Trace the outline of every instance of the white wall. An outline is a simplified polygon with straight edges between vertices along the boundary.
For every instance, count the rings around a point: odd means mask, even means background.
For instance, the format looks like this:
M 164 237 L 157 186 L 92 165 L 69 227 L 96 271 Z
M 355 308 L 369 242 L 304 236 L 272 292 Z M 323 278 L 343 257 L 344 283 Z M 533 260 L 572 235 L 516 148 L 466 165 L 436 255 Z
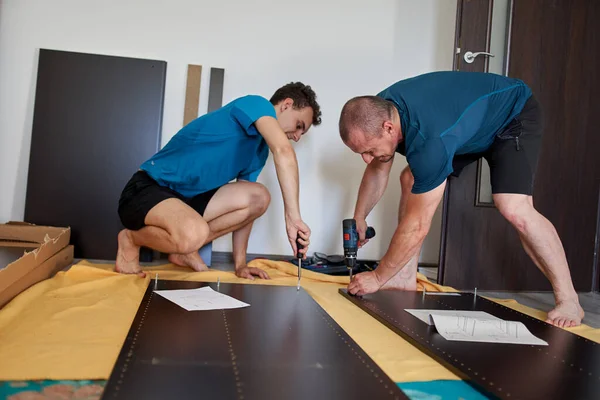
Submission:
M 308 0 L 289 2 L 233 0 L 210 1 L 188 0 L 153 1 L 131 0 L 84 1 L 80 0 L 2 0 L 0 9 L 0 221 L 23 218 L 37 67 L 37 51 L 42 48 L 164 60 L 168 62 L 163 130 L 163 145 L 181 128 L 187 63 L 204 65 L 200 110 L 206 110 L 209 66 L 225 68 L 224 102 L 249 93 L 260 94 L 268 98 L 278 87 L 293 80 L 299 80 L 314 86 L 323 110 L 323 125 L 314 129 L 296 146 L 301 174 L 301 205 L 303 217 L 313 230 L 311 252 L 341 253 L 341 220 L 351 216 L 364 165 L 360 157 L 344 147 L 337 133 L 337 121 L 343 103 L 354 95 L 373 94 L 400 79 L 429 71 L 451 68 L 456 0 L 328 0 Z M 284 228 L 282 202 L 271 157 L 259 180 L 271 190 L 273 201 L 266 215 L 256 222 L 248 252 L 282 254 L 290 253 Z M 399 172 L 407 163 L 400 156 L 395 163 L 387 193 L 367 221 L 378 230 L 378 237 L 361 251 L 361 257 L 376 258 L 383 256 L 394 230 L 399 196 Z M 440 230 L 438 214 L 422 255 L 424 262 L 437 262 Z M 217 240 L 215 250 L 231 250 L 228 237 Z

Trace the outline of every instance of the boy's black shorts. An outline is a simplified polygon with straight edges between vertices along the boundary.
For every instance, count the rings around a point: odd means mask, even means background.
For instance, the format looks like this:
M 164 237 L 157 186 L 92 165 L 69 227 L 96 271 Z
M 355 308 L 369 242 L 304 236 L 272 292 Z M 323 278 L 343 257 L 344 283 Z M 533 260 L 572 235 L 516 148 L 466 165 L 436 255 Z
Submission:
M 187 198 L 172 189 L 160 185 L 154 180 L 144 171 L 138 171 L 132 177 L 126 185 L 119 200 L 118 213 L 122 223 L 127 229 L 134 230 L 138 230 L 146 226 L 145 221 L 145 217 L 152 208 L 164 200 L 171 198 L 178 198 L 192 208 L 202 216 L 209 202 L 218 189 L 218 188 L 202 193 L 191 198 Z

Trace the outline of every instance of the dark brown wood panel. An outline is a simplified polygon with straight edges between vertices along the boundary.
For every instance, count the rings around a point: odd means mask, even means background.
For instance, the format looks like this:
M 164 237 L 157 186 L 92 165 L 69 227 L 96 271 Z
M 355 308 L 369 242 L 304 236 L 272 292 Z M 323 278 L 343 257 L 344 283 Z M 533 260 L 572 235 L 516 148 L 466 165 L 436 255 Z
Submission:
M 426 295 L 418 292 L 382 291 L 360 297 L 348 295 L 346 289 L 339 289 L 342 295 L 450 370 L 490 398 L 511 399 L 557 399 L 597 400 L 600 386 L 600 345 L 589 340 L 471 293 L 462 293 L 458 296 Z M 408 313 L 405 309 L 461 310 L 484 311 L 505 321 L 521 321 L 532 334 L 547 342 L 549 346 L 453 341 L 447 340 L 438 333 L 435 327 L 427 324 Z M 473 329 L 474 322 L 463 320 L 467 327 Z M 509 329 L 504 323 L 500 328 Z
M 559 0 L 549 2 L 542 0 L 515 0 L 513 8 L 509 70 L 507 75 L 522 79 L 530 86 L 544 109 L 544 136 L 534 190 L 534 203 L 537 209 L 554 224 L 563 242 L 576 289 L 580 291 L 588 291 L 597 287 L 598 281 L 594 273 L 598 261 L 595 259 L 600 185 L 600 159 L 597 155 L 600 147 L 600 103 L 597 96 L 600 91 L 600 81 L 596 71 L 600 70 L 600 35 L 595 24 L 600 17 L 600 2 Z M 550 285 L 523 250 L 516 232 L 493 207 L 475 207 L 477 180 L 477 163 L 467 166 L 458 179 L 450 179 L 445 200 L 442 255 L 443 267 L 440 274 L 440 282 L 462 289 L 483 288 L 493 290 L 551 290 Z M 465 26 L 471 26 L 466 19 L 463 8 L 462 37 L 465 37 Z
M 71 243 L 75 246 L 75 258 L 115 260 L 117 249 L 117 236 L 122 227 L 117 211 L 120 195 L 125 185 L 141 164 L 154 154 L 160 147 L 166 65 L 163 61 L 130 58 L 40 49 L 25 208 L 25 221 L 41 225 L 72 227 Z
M 214 111 L 222 107 L 223 94 L 224 84 L 224 69 L 218 68 L 211 68 L 210 81 L 209 93 L 208 102 L 208 112 Z
M 247 303 L 249 307 L 228 310 L 188 311 L 154 293 L 154 280 L 148 287 L 104 391 L 102 399 L 261 399 L 408 399 L 398 387 L 314 300 L 303 289 L 299 291 L 292 287 L 233 284 L 215 284 L 159 280 L 156 287 L 160 290 L 201 288 L 207 286 Z

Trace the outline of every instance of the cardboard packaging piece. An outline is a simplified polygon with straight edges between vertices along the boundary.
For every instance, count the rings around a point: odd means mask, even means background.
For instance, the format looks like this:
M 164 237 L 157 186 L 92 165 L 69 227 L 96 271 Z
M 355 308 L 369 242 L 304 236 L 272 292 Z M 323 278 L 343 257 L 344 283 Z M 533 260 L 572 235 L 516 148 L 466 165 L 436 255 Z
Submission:
M 0 226 L 0 247 L 15 247 L 27 249 L 23 255 L 15 261 L 7 265 L 4 269 L 0 269 L 0 308 L 6 304 L 20 293 L 35 284 L 52 276 L 57 272 L 69 266 L 73 261 L 73 246 L 69 245 L 71 228 L 41 226 L 20 222 L 9 222 Z

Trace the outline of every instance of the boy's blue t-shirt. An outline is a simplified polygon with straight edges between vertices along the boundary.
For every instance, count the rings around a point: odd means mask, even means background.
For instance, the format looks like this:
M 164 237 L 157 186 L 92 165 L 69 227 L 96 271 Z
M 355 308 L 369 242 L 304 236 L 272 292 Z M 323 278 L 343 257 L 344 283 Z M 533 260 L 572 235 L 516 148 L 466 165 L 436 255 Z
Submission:
M 529 87 L 520 80 L 489 73 L 445 71 L 430 73 L 400 81 L 380 92 L 378 96 L 393 102 L 399 112 L 404 140 L 396 150 L 405 155 L 415 180 L 412 191 L 416 194 L 427 192 L 437 187 L 453 172 L 452 161 L 455 155 L 478 153 L 484 152 L 491 146 L 496 135 L 520 113 L 532 93 Z
M 249 95 L 235 100 L 219 109 L 195 119 L 179 131 L 158 153 L 142 164 L 141 169 L 145 171 L 162 186 L 168 187 L 186 197 L 191 197 L 219 187 L 235 179 L 245 180 L 255 182 L 265 164 L 268 157 L 269 149 L 265 141 L 254 125 L 257 120 L 264 116 L 276 117 L 275 108 L 268 100 L 261 96 Z

